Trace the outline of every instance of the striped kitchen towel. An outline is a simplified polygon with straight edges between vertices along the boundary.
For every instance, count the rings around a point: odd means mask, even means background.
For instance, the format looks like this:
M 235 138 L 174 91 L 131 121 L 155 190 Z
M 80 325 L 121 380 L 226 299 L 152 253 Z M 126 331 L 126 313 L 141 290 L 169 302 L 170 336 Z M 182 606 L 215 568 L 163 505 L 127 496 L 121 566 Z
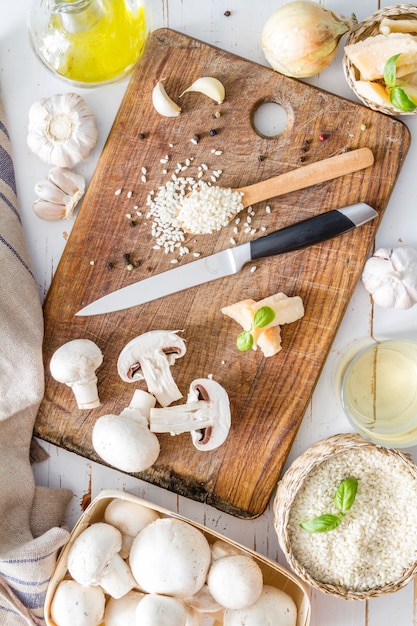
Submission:
M 32 273 L 23 235 L 17 203 L 14 172 L 3 106 L 0 98 L 0 373 L 0 626 L 44 625 L 43 611 L 46 589 L 56 561 L 57 552 L 68 539 L 68 531 L 59 527 L 71 495 L 70 490 L 36 487 L 30 461 L 30 452 L 34 421 L 44 392 L 44 375 L 42 358 L 43 316 L 38 290 Z

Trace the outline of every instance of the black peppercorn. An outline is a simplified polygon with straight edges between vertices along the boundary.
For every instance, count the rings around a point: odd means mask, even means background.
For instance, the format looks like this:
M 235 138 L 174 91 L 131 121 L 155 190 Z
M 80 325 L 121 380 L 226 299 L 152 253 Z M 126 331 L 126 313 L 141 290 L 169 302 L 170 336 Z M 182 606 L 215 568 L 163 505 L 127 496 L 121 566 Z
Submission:
M 218 132 L 214 129 L 212 129 L 209 131 L 209 135 L 211 136 L 215 136 L 217 133 Z
M 145 134 L 143 133 L 139 133 L 138 138 L 141 140 L 145 139 Z

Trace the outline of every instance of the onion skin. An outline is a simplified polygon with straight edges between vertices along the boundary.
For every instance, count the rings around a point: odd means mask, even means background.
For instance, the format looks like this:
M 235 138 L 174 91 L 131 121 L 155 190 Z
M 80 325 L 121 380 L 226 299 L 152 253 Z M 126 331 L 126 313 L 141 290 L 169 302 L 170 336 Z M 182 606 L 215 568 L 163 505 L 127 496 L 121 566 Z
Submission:
M 267 21 L 262 32 L 261 43 L 265 56 L 273 69 L 287 76 L 298 78 L 309 77 L 316 75 L 328 66 L 336 55 L 341 38 L 352 27 L 353 22 L 337 15 L 331 11 L 309 0 L 295 0 L 288 3 L 273 13 Z

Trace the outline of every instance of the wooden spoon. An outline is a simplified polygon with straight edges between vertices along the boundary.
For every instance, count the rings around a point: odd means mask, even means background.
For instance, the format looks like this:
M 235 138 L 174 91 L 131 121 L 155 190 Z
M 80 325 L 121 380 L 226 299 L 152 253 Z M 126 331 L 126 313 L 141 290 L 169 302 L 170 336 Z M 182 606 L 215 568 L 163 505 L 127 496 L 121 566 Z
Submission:
M 266 180 L 233 190 L 243 194 L 241 201 L 245 208 L 262 201 L 266 200 L 327 181 L 371 166 L 374 162 L 373 152 L 369 148 L 364 147 L 339 154 L 335 156 L 294 169 Z M 181 208 L 179 208 L 178 217 L 181 226 L 185 232 L 191 232 L 181 220 Z M 236 214 L 230 216 L 230 222 Z M 208 230 L 204 235 L 213 231 Z M 193 234 L 204 234 L 201 232 Z

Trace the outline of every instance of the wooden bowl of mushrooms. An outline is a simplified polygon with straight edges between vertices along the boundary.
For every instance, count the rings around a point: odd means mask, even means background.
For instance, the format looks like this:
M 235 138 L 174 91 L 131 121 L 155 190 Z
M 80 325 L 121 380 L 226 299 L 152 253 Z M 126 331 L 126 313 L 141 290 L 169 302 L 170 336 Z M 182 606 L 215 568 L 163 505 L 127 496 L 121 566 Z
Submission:
M 275 619 L 282 614 L 282 626 L 308 626 L 310 619 L 310 606 L 307 586 L 294 575 L 276 563 L 198 524 L 127 493 L 118 491 L 103 491 L 89 506 L 72 531 L 70 538 L 60 555 L 48 589 L 45 605 L 45 617 L 47 626 L 73 626 L 81 623 L 85 626 L 118 626 L 122 624 L 157 624 L 155 615 L 165 612 L 169 613 L 171 626 L 237 626 L 255 614 L 262 614 L 263 623 L 269 623 L 268 615 L 272 614 Z
M 417 6 L 406 4 L 400 4 L 383 8 L 359 23 L 350 33 L 345 45 L 343 64 L 346 80 L 353 91 L 362 102 L 371 109 L 390 115 L 415 115 L 417 111 Z
M 394 592 L 408 584 L 417 573 L 417 466 L 408 455 L 396 449 L 376 445 L 355 434 L 340 434 L 321 441 L 307 449 L 290 466 L 279 483 L 274 503 L 275 525 L 279 542 L 288 562 L 299 577 L 311 586 L 327 594 L 350 600 L 364 600 Z

